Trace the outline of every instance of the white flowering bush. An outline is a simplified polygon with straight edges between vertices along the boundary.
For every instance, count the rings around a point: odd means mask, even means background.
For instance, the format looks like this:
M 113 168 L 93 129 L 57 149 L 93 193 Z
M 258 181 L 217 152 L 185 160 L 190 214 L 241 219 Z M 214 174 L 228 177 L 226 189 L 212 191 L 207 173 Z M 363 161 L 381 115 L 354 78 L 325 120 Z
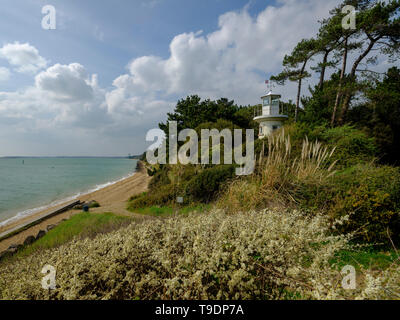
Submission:
M 285 212 L 274 210 L 227 215 L 221 211 L 150 221 L 139 224 L 134 224 L 108 234 L 102 234 L 93 239 L 77 239 L 60 247 L 43 251 L 27 257 L 0 264 L 0 298 L 5 299 L 283 299 L 287 298 L 320 299 L 351 297 L 349 293 L 341 289 L 339 272 L 329 262 L 338 250 L 347 247 L 348 236 L 330 236 L 328 224 L 323 216 L 308 217 L 297 211 Z M 353 293 L 352 298 L 384 298 L 389 293 L 381 289 L 389 275 L 367 278 L 368 286 Z M 43 266 L 49 264 L 56 268 L 56 290 L 43 290 L 41 284 Z M 397 269 L 396 278 L 390 278 L 389 289 L 397 291 L 400 277 Z

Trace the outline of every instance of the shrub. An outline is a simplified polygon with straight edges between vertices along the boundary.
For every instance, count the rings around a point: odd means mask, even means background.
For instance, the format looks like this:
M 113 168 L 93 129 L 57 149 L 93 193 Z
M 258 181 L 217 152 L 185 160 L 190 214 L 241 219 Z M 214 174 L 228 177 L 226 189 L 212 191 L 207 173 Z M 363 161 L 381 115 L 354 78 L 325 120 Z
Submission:
M 196 200 L 208 202 L 214 198 L 217 194 L 222 184 L 233 177 L 235 172 L 235 165 L 219 165 L 202 171 L 197 175 L 192 178 L 188 183 L 187 188 L 188 193 Z
M 321 132 L 320 139 L 324 142 L 331 145 L 335 145 L 337 149 L 334 159 L 338 159 L 338 166 L 346 167 L 363 162 L 370 161 L 377 156 L 377 148 L 374 139 L 369 137 L 363 132 L 351 126 L 345 125 L 345 126 L 328 129 Z
M 160 166 L 162 167 L 157 170 L 155 167 L 151 172 L 152 173 L 148 175 L 152 176 L 152 178 L 149 184 L 149 189 L 151 190 L 155 190 L 159 187 L 161 186 L 170 184 L 171 182 L 168 176 L 168 171 L 166 166 Z
M 350 220 L 340 229 L 344 232 L 351 230 L 359 230 L 359 239 L 371 242 L 389 242 L 388 234 L 398 244 L 400 240 L 400 169 L 388 166 L 382 166 L 378 167 L 371 164 L 363 164 L 354 166 L 338 174 L 335 178 L 335 189 L 337 193 L 335 202 L 330 211 L 331 215 L 334 217 L 342 216 L 351 213 Z
M 131 198 L 128 204 L 128 210 L 132 210 L 149 206 L 161 206 L 170 204 L 175 198 L 175 194 L 174 189 L 169 185 L 158 188 L 156 192 L 147 192 L 137 196 Z
M 77 240 L 52 250 L 47 250 L 0 266 L 0 299 L 9 299 L 159 299 L 283 299 L 298 297 L 305 299 L 372 298 L 393 298 L 399 290 L 400 274 L 398 264 L 379 275 L 366 272 L 366 285 L 360 284 L 351 292 L 340 289 L 341 277 L 337 277 L 336 265 L 330 266 L 337 253 L 347 248 L 348 236 L 330 236 L 328 220 L 322 216 L 308 217 L 296 211 L 271 211 L 251 212 L 228 216 L 220 211 L 203 214 L 196 214 L 164 220 L 147 221 L 140 224 L 133 224 L 120 230 L 91 239 Z M 57 274 L 55 290 L 43 290 L 41 286 L 42 275 L 40 271 L 46 263 L 55 266 Z
M 89 204 L 89 208 L 99 208 L 100 206 L 100 204 L 96 201 L 91 201 Z
M 272 206 L 269 200 L 274 197 L 260 193 L 261 187 L 260 179 L 238 178 L 232 181 L 223 191 L 223 192 L 216 202 L 216 206 L 221 209 L 224 209 L 228 213 L 246 212 L 255 209 L 270 208 Z M 280 200 L 277 196 L 274 201 L 278 202 Z
M 185 299 L 245 299 L 284 298 L 284 292 L 288 289 L 305 297 L 317 297 L 327 295 L 320 283 L 333 279 L 328 260 L 336 251 L 344 246 L 346 240 L 341 237 L 331 238 L 326 233 L 326 223 L 322 217 L 306 218 L 297 212 L 258 212 L 227 216 L 219 211 L 206 215 L 190 215 L 189 217 L 147 222 L 89 240 L 77 241 L 50 251 L 46 251 L 16 261 L 12 264 L 1 266 L 0 295 L 2 299 Z M 42 276 L 40 271 L 45 264 L 53 265 L 57 271 L 57 289 L 48 291 L 42 289 L 40 285 Z M 314 246 L 325 241 L 325 246 Z
M 326 127 L 325 125 L 317 126 L 309 126 L 303 123 L 298 123 L 296 124 L 285 125 L 285 130 L 291 138 L 292 146 L 292 154 L 297 156 L 301 153 L 302 147 L 302 141 L 307 137 L 309 141 L 313 141 L 317 140 L 327 145 L 337 147 L 334 155 L 330 158 L 330 162 L 337 161 L 337 168 L 343 168 L 363 162 L 369 162 L 378 156 L 378 150 L 374 138 L 370 138 L 367 134 L 360 130 L 348 125 L 332 128 Z

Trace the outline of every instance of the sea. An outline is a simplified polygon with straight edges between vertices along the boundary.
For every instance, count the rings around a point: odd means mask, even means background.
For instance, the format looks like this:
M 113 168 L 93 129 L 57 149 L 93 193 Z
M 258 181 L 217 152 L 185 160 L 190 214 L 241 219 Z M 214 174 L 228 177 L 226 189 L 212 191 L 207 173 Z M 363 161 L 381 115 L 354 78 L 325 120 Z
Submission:
M 80 195 L 98 190 L 133 175 L 135 171 L 137 160 L 122 158 L 0 158 L 0 226 L 4 225 L 22 217 L 31 215 L 44 209 L 73 199 Z

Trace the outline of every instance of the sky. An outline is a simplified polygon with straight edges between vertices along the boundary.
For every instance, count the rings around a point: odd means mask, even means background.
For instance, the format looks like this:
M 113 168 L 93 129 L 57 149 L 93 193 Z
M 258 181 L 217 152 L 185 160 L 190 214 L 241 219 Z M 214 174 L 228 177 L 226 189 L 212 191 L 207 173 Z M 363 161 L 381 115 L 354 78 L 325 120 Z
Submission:
M 142 153 L 150 143 L 145 141 L 146 133 L 166 120 L 166 114 L 174 109 L 176 102 L 190 94 L 197 94 L 204 99 L 216 99 L 225 97 L 243 105 L 256 104 L 266 91 L 264 81 L 281 70 L 282 60 L 302 38 L 308 38 L 315 35 L 319 27 L 318 20 L 328 16 L 329 10 L 340 3 L 336 0 L 278 0 L 274 1 L 248 0 L 99 0 L 2 0 L 0 15 L 0 156 L 123 156 Z M 56 29 L 50 30 L 42 29 L 42 7 L 52 5 L 56 11 Z M 276 88 L 286 101 L 295 97 L 295 84 Z M 380 61 L 381 67 L 387 69 L 386 61 Z M 317 79 L 310 78 L 304 88 Z

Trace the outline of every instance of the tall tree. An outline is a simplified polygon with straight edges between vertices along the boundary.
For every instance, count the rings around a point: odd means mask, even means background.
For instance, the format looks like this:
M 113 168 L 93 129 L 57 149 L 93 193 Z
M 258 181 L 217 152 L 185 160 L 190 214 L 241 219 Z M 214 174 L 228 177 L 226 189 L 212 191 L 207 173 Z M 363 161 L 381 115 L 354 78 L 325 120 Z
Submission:
M 353 36 L 358 32 L 356 30 L 348 29 L 347 30 L 343 28 L 342 22 L 344 15 L 342 11 L 343 6 L 347 4 L 352 4 L 352 0 L 346 0 L 344 3 L 330 11 L 330 17 L 322 20 L 317 39 L 322 51 L 320 52 L 324 54 L 321 65 L 327 67 L 331 66 L 335 67 L 341 59 L 342 60 L 336 97 L 331 117 L 331 126 L 335 123 L 336 114 L 342 94 L 342 88 L 345 76 L 348 57 L 350 51 L 361 48 L 361 43 L 355 39 L 352 41 Z M 321 90 L 323 89 L 325 69 L 322 69 L 320 77 L 319 88 Z M 328 55 L 332 52 L 334 52 L 334 60 L 328 61 Z
M 358 11 L 356 27 L 357 34 L 365 44 L 359 55 L 353 63 L 349 76 L 350 81 L 354 84 L 356 81 L 356 74 L 359 66 L 372 51 L 378 51 L 383 54 L 387 54 L 392 57 L 398 53 L 400 37 L 400 20 L 399 16 L 400 10 L 400 0 L 394 0 L 385 2 L 366 0 L 353 1 L 358 5 Z M 349 90 L 345 95 L 339 118 L 339 124 L 343 124 L 345 120 L 347 112 L 349 108 L 351 98 L 354 93 Z
M 322 90 L 324 85 L 326 68 L 331 67 L 335 67 L 338 63 L 337 59 L 333 59 L 329 60 L 329 55 L 337 49 L 343 41 L 342 36 L 342 29 L 338 22 L 335 14 L 332 18 L 321 20 L 321 26 L 318 33 L 317 40 L 317 53 L 322 54 L 323 56 L 322 62 L 319 63 L 317 67 L 312 67 L 312 69 L 320 73 L 320 76 L 318 88 Z
M 200 123 L 207 122 L 214 122 L 221 118 L 231 121 L 235 121 L 235 114 L 240 108 L 231 101 L 225 98 L 222 98 L 216 101 L 212 101 L 208 99 L 202 101 L 200 97 L 196 95 L 192 95 L 178 101 L 173 113 L 168 113 L 168 121 L 176 121 L 179 130 L 190 128 L 195 129 Z M 168 123 L 160 123 L 158 127 L 168 135 Z
M 378 79 L 374 81 L 372 85 L 364 88 L 366 99 L 360 104 L 349 110 L 348 116 L 348 120 L 352 122 L 373 136 L 379 148 L 381 162 L 400 165 L 400 150 L 398 146 L 398 141 L 400 141 L 400 69 L 396 67 L 392 67 L 386 73 L 382 80 Z
M 283 62 L 284 70 L 279 74 L 270 78 L 270 79 L 279 83 L 280 84 L 284 84 L 286 80 L 289 80 L 298 83 L 298 88 L 297 93 L 295 115 L 295 121 L 297 121 L 299 112 L 301 91 L 302 85 L 302 80 L 307 77 L 312 76 L 306 70 L 307 64 L 318 51 L 318 42 L 314 39 L 304 39 L 296 45 L 291 54 L 285 56 Z

